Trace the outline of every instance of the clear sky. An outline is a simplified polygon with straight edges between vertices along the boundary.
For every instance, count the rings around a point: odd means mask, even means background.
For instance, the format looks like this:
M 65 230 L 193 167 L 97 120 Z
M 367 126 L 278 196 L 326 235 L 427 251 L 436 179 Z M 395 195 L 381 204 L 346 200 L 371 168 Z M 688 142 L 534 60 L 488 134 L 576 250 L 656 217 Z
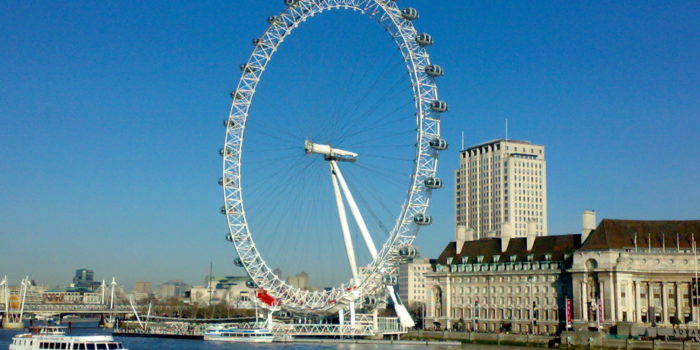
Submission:
M 240 75 L 238 67 L 252 51 L 251 41 L 266 29 L 265 18 L 282 10 L 282 1 L 255 0 L 179 2 L 165 1 L 140 2 L 12 1 L 0 1 L 0 272 L 16 282 L 25 275 L 49 284 L 67 283 L 77 267 L 93 268 L 98 279 L 116 278 L 130 287 L 137 280 L 166 281 L 173 278 L 201 284 L 212 260 L 216 274 L 243 274 L 230 263 L 236 253 L 223 239 L 226 229 L 225 219 L 218 211 L 223 199 L 216 181 L 221 175 L 222 119 L 229 115 L 229 95 Z M 436 44 L 429 49 L 433 61 L 442 65 L 448 74 L 439 80 L 440 94 L 451 106 L 443 121 L 443 134 L 452 147 L 441 155 L 440 172 L 446 187 L 435 194 L 431 212 L 436 223 L 421 232 L 417 241 L 425 257 L 434 257 L 453 236 L 453 176 L 462 130 L 466 146 L 504 136 L 504 120 L 509 119 L 509 136 L 547 146 L 550 235 L 580 231 L 580 211 L 594 208 L 600 218 L 665 219 L 699 219 L 700 141 L 700 4 L 696 1 L 651 1 L 483 2 L 440 0 L 401 0 L 401 6 L 414 6 L 422 12 L 416 28 L 433 34 Z M 343 251 L 324 161 L 305 158 L 300 152 L 304 136 L 338 141 L 354 127 L 369 132 L 347 147 L 365 156 L 356 168 L 346 167 L 356 189 L 377 187 L 365 192 L 366 202 L 377 203 L 375 228 L 390 223 L 399 190 L 355 170 L 384 167 L 393 173 L 376 171 L 378 180 L 405 186 L 410 163 L 411 125 L 410 90 L 398 52 L 378 25 L 356 14 L 326 13 L 304 24 L 285 42 L 269 67 L 250 115 L 260 115 L 261 126 L 250 125 L 251 146 L 266 144 L 265 134 L 253 130 L 288 130 L 298 160 L 291 155 L 269 165 L 300 170 L 277 187 L 265 186 L 278 173 L 250 165 L 251 219 L 262 233 L 298 221 L 306 233 L 283 240 L 260 236 L 261 248 L 287 274 L 307 270 L 317 286 L 332 280 L 333 271 L 348 271 L 342 259 L 334 265 L 323 263 L 324 256 Z M 321 254 L 311 267 L 291 262 L 305 260 L 317 250 Z M 265 205 L 264 199 L 280 197 L 280 206 Z M 252 152 L 248 159 L 264 162 L 264 148 L 257 156 Z M 395 115 L 402 124 L 376 122 Z M 343 125 L 354 116 L 368 123 Z M 307 216 L 284 215 L 290 207 Z M 330 212 L 319 215 L 312 205 Z

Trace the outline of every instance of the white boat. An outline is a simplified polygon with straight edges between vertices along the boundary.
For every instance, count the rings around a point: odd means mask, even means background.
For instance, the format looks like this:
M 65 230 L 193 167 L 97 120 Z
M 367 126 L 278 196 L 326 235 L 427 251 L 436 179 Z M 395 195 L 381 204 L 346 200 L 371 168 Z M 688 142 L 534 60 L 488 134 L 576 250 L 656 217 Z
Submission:
M 241 328 L 233 326 L 218 326 L 216 327 L 212 327 L 207 329 L 204 334 L 204 340 L 211 341 L 239 342 L 250 343 L 269 343 L 273 341 L 274 337 L 270 329 L 266 328 Z
M 47 326 L 49 327 L 30 327 L 30 333 L 20 334 L 14 337 L 12 342 L 9 347 L 9 350 L 27 350 L 50 349 L 73 350 L 104 350 L 121 349 L 126 350 L 121 343 L 114 340 L 112 336 L 105 335 L 75 336 L 66 335 L 65 331 L 66 327 Z

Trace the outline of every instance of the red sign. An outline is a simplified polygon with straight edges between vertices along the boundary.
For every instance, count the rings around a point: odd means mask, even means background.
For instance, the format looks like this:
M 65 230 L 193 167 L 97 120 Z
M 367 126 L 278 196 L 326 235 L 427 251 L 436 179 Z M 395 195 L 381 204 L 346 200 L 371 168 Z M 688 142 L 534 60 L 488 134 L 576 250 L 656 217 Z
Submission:
M 572 327 L 572 315 L 573 313 L 572 300 L 568 298 L 566 298 L 566 309 L 565 307 L 566 314 L 566 318 L 565 316 L 566 322 L 566 327 L 567 329 Z
M 268 294 L 266 290 L 265 290 L 261 288 L 260 289 L 256 291 L 256 295 L 259 300 L 266 304 L 270 306 L 277 305 L 278 301 L 273 297 Z

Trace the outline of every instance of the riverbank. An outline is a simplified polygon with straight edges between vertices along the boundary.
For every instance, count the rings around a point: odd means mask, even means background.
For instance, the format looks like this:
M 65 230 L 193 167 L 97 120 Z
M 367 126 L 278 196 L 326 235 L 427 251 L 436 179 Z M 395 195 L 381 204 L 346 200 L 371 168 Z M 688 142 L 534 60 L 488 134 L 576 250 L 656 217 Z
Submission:
M 551 347 L 577 349 L 636 349 L 681 350 L 700 350 L 700 342 L 684 340 L 669 341 L 659 340 L 619 339 L 608 337 L 607 333 L 589 332 L 565 332 L 560 336 L 551 336 L 508 334 L 429 331 L 410 331 L 401 339 L 416 341 L 431 341 L 438 345 L 442 341 L 489 345 L 538 347 Z

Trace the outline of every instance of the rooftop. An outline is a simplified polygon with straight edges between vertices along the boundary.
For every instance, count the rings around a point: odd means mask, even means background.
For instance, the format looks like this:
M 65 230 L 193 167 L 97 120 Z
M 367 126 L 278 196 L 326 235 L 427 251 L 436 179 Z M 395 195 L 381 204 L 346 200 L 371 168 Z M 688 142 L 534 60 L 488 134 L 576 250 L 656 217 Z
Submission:
M 517 144 L 531 145 L 535 145 L 532 142 L 528 141 L 517 140 L 509 139 L 495 139 L 486 142 L 469 147 L 461 151 L 462 152 L 478 148 L 489 145 L 505 142 Z
M 542 236 L 536 237 L 531 251 L 527 251 L 526 238 L 510 238 L 505 252 L 500 251 L 501 246 L 500 242 L 502 238 L 488 238 L 465 242 L 460 252 L 456 252 L 456 242 L 450 242 L 448 244 L 435 262 L 438 264 L 447 265 L 447 259 L 451 257 L 455 263 L 463 263 L 463 258 L 467 258 L 466 263 L 477 263 L 477 256 L 483 256 L 481 263 L 494 263 L 494 257 L 498 256 L 498 262 L 511 262 L 510 257 L 515 256 L 515 262 L 524 262 L 528 261 L 528 255 L 532 254 L 532 261 L 547 261 L 546 255 L 551 254 L 550 261 L 562 261 L 566 260 L 565 254 L 572 254 L 577 249 L 581 247 L 581 234 L 566 234 L 564 235 Z
M 678 248 L 692 248 L 692 241 L 700 238 L 700 220 L 634 220 L 612 219 L 603 219 L 595 230 L 591 232 L 581 249 L 586 250 L 617 249 L 634 248 L 636 239 L 636 246 L 642 248 Z

